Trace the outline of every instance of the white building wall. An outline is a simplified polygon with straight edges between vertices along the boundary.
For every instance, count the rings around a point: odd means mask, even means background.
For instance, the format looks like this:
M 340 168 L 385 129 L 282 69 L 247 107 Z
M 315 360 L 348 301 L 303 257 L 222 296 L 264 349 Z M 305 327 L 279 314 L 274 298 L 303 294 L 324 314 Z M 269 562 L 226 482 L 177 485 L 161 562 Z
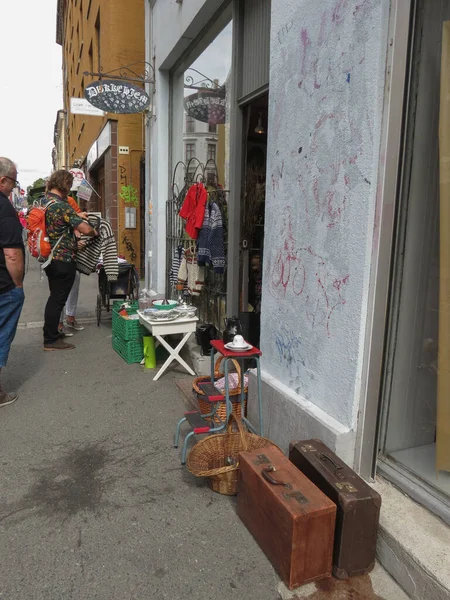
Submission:
M 348 454 L 348 433 L 355 434 L 359 402 L 362 358 L 367 311 L 371 251 L 374 227 L 389 12 L 389 3 L 379 0 L 272 0 L 269 131 L 262 320 L 262 345 L 266 395 L 273 398 L 273 390 L 287 389 L 286 393 L 277 393 L 278 403 L 284 398 L 286 406 L 278 411 L 279 427 L 271 435 L 283 446 L 301 430 L 302 414 L 328 428 L 323 415 L 333 418 L 336 439 L 345 434 Z M 266 417 L 277 409 L 266 403 Z
M 217 134 L 209 132 L 209 125 L 210 124 L 195 120 L 194 123 L 195 132 L 185 132 L 183 135 L 185 146 L 185 151 L 183 160 L 187 163 L 186 154 L 186 144 L 195 144 L 195 156 L 202 164 L 206 166 L 208 159 L 208 149 L 209 145 L 213 145 L 216 150 L 216 158 L 217 156 L 217 144 L 218 138 Z M 214 165 L 210 163 L 207 169 L 214 171 Z M 184 116 L 186 124 L 186 112 Z

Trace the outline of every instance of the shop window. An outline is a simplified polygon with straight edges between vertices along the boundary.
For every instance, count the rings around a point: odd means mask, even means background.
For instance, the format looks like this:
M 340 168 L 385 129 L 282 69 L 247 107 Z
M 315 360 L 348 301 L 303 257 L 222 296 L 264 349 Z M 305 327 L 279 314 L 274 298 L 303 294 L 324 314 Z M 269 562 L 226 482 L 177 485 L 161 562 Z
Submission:
M 186 115 L 186 133 L 195 133 L 195 119 L 189 115 Z
M 231 96 L 232 36 L 232 23 L 230 22 L 193 63 L 185 66 L 184 73 L 175 72 L 172 79 L 174 103 L 172 117 L 172 166 L 170 176 L 173 183 L 172 196 L 168 206 L 167 237 L 166 255 L 170 263 L 180 247 L 188 247 L 185 223 L 178 215 L 187 191 L 194 184 L 203 184 L 206 188 L 207 200 L 222 220 L 224 241 L 223 246 L 222 269 L 215 269 L 212 264 L 204 268 L 202 285 L 187 299 L 197 306 L 200 320 L 214 325 L 221 330 L 226 312 L 226 265 L 227 243 L 227 196 L 229 188 L 229 153 L 230 141 L 229 132 Z M 180 291 L 175 289 L 171 263 L 167 267 L 168 279 L 167 286 L 175 298 Z
M 94 69 L 93 56 L 93 45 L 92 40 L 89 47 L 88 57 L 89 63 L 89 69 L 91 73 L 92 73 Z
M 186 162 L 188 162 L 192 159 L 195 158 L 195 150 L 196 146 L 195 143 L 187 143 L 186 146 Z
M 101 45 L 100 26 L 101 28 L 100 21 L 100 10 L 99 8 L 95 22 L 95 42 L 97 53 L 97 67 L 100 72 L 101 62 Z
M 216 161 L 216 145 L 214 144 L 208 144 L 207 155 L 207 160 L 210 161 Z
M 450 145 L 450 118 L 448 74 L 442 66 L 450 61 L 450 0 L 445 0 L 436 11 L 428 2 L 420 1 L 417 11 L 419 22 L 416 28 L 411 64 L 415 67 L 412 74 L 414 84 L 409 87 L 413 92 L 408 100 L 408 119 L 405 125 L 405 166 L 401 175 L 403 180 L 397 237 L 397 259 L 392 286 L 393 297 L 388 337 L 390 350 L 386 357 L 384 396 L 384 414 L 381 443 L 382 459 L 379 466 L 389 463 L 394 471 L 409 482 L 408 493 L 416 487 L 430 490 L 430 497 L 445 497 L 448 506 L 450 497 L 450 328 L 449 310 L 450 234 L 448 223 L 450 200 L 446 159 Z

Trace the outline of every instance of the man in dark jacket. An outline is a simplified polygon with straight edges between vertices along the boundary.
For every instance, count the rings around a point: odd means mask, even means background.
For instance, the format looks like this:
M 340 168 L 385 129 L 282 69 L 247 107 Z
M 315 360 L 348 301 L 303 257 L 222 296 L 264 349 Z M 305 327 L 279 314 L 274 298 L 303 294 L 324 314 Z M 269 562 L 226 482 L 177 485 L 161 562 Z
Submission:
M 16 211 L 8 199 L 14 187 L 18 186 L 16 165 L 10 160 L 4 157 L 0 157 L 0 372 L 6 365 L 11 345 L 15 335 L 24 300 L 23 282 L 24 274 L 24 259 L 25 253 L 22 233 L 23 229 Z M 0 407 L 10 404 L 18 398 L 17 394 L 8 394 L 3 388 L 0 379 Z

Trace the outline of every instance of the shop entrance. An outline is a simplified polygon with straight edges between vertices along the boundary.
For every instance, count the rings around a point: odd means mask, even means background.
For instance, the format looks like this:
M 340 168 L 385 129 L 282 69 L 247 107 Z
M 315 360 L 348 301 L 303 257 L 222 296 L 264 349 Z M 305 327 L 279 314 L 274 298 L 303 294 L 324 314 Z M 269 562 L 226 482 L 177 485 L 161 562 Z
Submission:
M 265 188 L 266 178 L 267 134 L 268 112 L 268 91 L 244 107 L 244 149 L 243 192 L 241 202 L 241 245 L 240 268 L 240 316 L 246 338 L 252 344 L 259 348 L 261 302 L 264 231 Z

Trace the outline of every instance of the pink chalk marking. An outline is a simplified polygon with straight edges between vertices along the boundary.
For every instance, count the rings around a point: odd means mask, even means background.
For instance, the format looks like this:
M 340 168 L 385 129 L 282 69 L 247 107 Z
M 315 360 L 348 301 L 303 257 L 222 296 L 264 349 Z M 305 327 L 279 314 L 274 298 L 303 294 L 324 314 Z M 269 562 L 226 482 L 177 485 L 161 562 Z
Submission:
M 345 17 L 345 9 L 347 8 L 348 4 L 348 0 L 338 0 L 338 1 L 333 10 L 332 15 L 332 21 L 337 25 L 341 24 L 343 21 Z
M 302 29 L 301 32 L 301 40 L 303 48 L 302 54 L 301 71 L 302 75 L 306 75 L 306 66 L 307 52 L 308 46 L 312 45 L 311 44 L 311 41 L 308 35 L 308 33 L 306 29 Z
M 313 250 L 311 246 L 296 248 L 296 243 L 291 215 L 291 207 L 287 206 L 285 210 L 280 238 L 282 241 L 270 268 L 272 293 L 277 297 L 286 297 L 289 292 L 298 299 L 313 329 L 323 326 L 328 337 L 331 337 L 331 318 L 338 306 L 346 304 L 346 300 L 342 296 L 342 290 L 349 282 L 350 274 L 340 277 L 333 276 L 330 272 L 327 261 Z M 312 266 L 307 264 L 305 255 L 309 255 L 313 260 Z

